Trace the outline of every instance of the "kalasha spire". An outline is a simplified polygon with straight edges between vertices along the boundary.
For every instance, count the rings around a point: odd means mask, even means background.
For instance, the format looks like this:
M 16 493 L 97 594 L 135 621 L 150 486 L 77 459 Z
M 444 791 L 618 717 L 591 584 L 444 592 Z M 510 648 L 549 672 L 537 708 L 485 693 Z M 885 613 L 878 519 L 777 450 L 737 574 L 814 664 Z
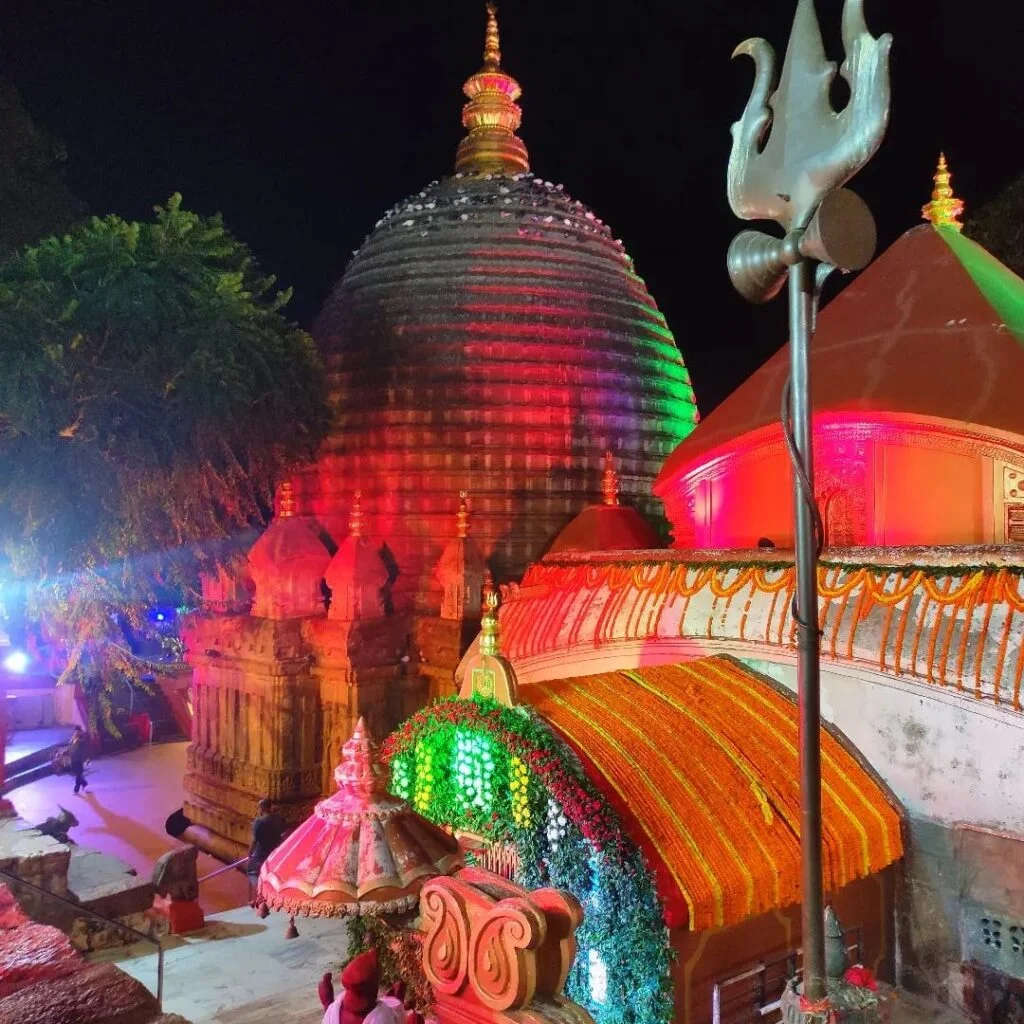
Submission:
M 456 520 L 457 537 L 461 540 L 469 537 L 469 511 L 467 497 L 467 492 L 464 490 L 460 492 L 460 497 Z
M 482 655 L 495 656 L 500 653 L 499 626 L 497 613 L 498 597 L 493 584 L 491 573 L 487 571 L 484 578 L 482 604 L 483 608 L 479 648 Z
M 603 503 L 607 506 L 617 506 L 619 502 L 619 478 L 615 468 L 614 457 L 612 451 L 606 451 L 604 458 L 604 468 L 602 482 Z
M 277 516 L 280 518 L 289 518 L 296 516 L 296 504 L 293 490 L 293 486 L 290 480 L 284 480 L 280 486 L 278 493 L 278 501 Z
M 959 219 L 964 210 L 963 201 L 955 197 L 951 185 L 951 174 L 948 168 L 944 154 L 940 152 L 937 169 L 934 176 L 934 187 L 930 201 L 922 209 L 922 216 L 936 227 L 949 227 L 959 232 L 963 229 Z
M 353 501 L 350 512 L 349 521 L 349 531 L 351 536 L 357 539 L 362 538 L 363 515 L 361 507 L 361 490 L 355 490 L 353 497 Z
M 528 155 L 524 142 L 515 134 L 521 123 L 521 110 L 515 101 L 522 95 L 519 83 L 501 69 L 500 43 L 495 3 L 488 3 L 483 68 L 464 83 L 463 90 L 469 101 L 463 108 L 462 122 L 469 132 L 459 145 L 456 158 L 456 171 L 469 174 L 514 174 L 529 171 Z

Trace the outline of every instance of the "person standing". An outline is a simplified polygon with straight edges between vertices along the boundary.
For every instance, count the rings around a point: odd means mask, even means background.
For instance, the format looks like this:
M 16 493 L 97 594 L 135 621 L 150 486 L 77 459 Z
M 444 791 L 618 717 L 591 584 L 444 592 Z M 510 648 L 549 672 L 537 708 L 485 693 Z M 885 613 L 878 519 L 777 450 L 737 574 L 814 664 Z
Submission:
M 248 879 L 250 903 L 254 903 L 259 875 L 264 862 L 282 840 L 285 828 L 282 819 L 274 813 L 270 799 L 260 799 L 258 806 L 258 816 L 253 820 L 251 833 L 252 839 L 248 853 L 247 874 Z
M 70 767 L 75 775 L 75 783 L 74 792 L 77 796 L 80 791 L 88 792 L 87 781 L 84 774 L 84 770 L 86 755 L 86 738 L 81 726 L 75 726 L 73 731 L 68 750 L 68 756 Z

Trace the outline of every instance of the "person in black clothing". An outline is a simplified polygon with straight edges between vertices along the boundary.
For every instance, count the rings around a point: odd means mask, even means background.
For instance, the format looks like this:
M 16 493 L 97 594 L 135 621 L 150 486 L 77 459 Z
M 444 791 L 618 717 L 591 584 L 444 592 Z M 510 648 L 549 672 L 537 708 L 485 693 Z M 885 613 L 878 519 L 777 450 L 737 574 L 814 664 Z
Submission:
M 259 876 L 263 864 L 272 851 L 279 845 L 283 837 L 284 823 L 273 811 L 271 803 L 268 799 L 261 799 L 258 805 L 258 815 L 252 823 L 252 840 L 248 853 L 247 875 L 249 882 L 250 903 L 254 900 Z
M 87 781 L 84 774 L 84 770 L 86 751 L 86 739 L 81 726 L 75 726 L 68 749 L 68 754 L 70 766 L 75 775 L 75 782 L 74 793 L 78 795 L 80 790 L 88 792 Z

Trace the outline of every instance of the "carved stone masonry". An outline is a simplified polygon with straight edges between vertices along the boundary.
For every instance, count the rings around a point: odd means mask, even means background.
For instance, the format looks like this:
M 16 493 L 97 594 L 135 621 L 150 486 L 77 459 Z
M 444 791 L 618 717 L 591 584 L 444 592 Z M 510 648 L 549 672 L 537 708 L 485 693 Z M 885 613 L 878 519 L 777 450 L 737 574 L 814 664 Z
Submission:
M 479 868 L 465 868 L 454 876 L 434 878 L 423 886 L 420 899 L 424 972 L 436 995 L 436 1014 L 440 1024 L 519 1024 L 557 1019 L 562 1024 L 593 1024 L 587 1011 L 564 998 L 564 986 L 576 952 L 575 932 L 583 918 L 582 907 L 571 894 L 550 888 L 529 892 Z

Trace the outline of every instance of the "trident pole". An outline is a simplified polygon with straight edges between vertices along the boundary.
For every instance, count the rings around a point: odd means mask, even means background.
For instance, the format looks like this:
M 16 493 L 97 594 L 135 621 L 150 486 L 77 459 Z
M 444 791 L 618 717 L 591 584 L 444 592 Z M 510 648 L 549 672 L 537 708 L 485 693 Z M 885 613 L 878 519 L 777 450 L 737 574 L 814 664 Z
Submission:
M 818 627 L 818 590 L 817 571 L 820 522 L 814 504 L 813 439 L 811 418 L 809 353 L 814 323 L 815 293 L 811 261 L 803 257 L 788 270 L 791 335 L 789 408 L 792 443 L 795 457 L 794 476 L 796 597 L 792 611 L 797 624 L 801 826 L 803 963 L 804 995 L 812 1004 L 825 998 L 824 897 L 823 893 L 822 850 L 820 724 L 820 635 Z
M 824 536 L 814 491 L 811 391 L 809 356 L 820 286 L 833 270 L 854 271 L 868 264 L 876 246 L 875 224 L 865 203 L 843 187 L 871 158 L 884 138 L 890 103 L 888 60 L 892 36 L 872 37 L 864 21 L 862 0 L 843 0 L 842 34 L 845 57 L 840 69 L 851 90 L 845 109 L 836 113 L 828 96 L 837 66 L 826 60 L 813 0 L 798 0 L 782 71 L 777 80 L 775 51 L 763 38 L 748 39 L 733 52 L 751 57 L 756 65 L 754 86 L 742 116 L 732 127 L 733 143 L 728 167 L 727 194 L 734 213 L 743 220 L 773 221 L 783 229 L 783 239 L 760 231 L 743 231 L 731 242 L 727 263 L 733 284 L 747 300 L 762 304 L 777 295 L 789 280 L 790 374 L 782 399 L 782 429 L 793 467 L 795 588 L 792 610 L 797 630 L 797 671 L 800 737 L 803 987 L 801 1011 L 806 1020 L 820 1020 L 829 1013 L 826 983 L 822 846 L 820 718 L 820 646 L 817 567 Z

